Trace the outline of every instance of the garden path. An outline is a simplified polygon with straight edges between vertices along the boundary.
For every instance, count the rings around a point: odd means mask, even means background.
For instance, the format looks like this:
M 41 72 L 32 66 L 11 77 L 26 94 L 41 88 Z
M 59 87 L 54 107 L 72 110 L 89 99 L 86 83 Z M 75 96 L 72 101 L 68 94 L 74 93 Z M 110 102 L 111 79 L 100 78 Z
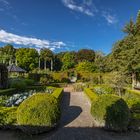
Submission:
M 18 131 L 17 132 L 13 131 L 8 131 L 0 130 L 0 140 L 140 140 L 140 133 L 128 132 L 130 133 L 121 133 L 123 134 L 105 131 L 102 129 L 94 127 L 93 121 L 92 117 L 90 113 L 90 104 L 87 98 L 83 92 L 73 92 L 72 87 L 73 86 L 69 86 L 65 88 L 64 87 L 64 92 L 62 100 L 62 107 L 61 105 L 62 114 L 60 122 L 60 125 L 55 130 L 48 133 L 43 134 L 35 136 L 28 136 Z

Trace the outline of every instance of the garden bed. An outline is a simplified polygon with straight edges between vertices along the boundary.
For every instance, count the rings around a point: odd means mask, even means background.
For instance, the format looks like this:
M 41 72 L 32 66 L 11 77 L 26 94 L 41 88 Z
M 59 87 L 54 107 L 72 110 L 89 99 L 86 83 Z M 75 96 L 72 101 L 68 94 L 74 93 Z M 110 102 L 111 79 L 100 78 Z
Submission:
M 10 97 L 5 98 L 5 101 L 0 100 L 2 103 L 1 102 L 0 113 L 0 128 L 3 129 L 20 129 L 25 132 L 28 133 L 32 134 L 36 134 L 41 132 L 48 131 L 57 126 L 58 123 L 60 118 L 60 102 L 62 95 L 63 89 L 61 88 L 46 87 L 48 88 L 44 91 L 44 88 L 42 91 L 44 92 L 38 92 L 40 93 L 34 91 L 26 92 L 18 94 L 16 94 Z M 50 115 L 52 114 L 52 116 L 48 116 L 48 118 L 47 120 L 47 116 L 45 117 L 46 119 L 43 119 L 43 114 L 44 116 L 45 110 L 47 114 Z M 38 119 L 38 123 L 36 124 L 37 121 L 34 120 L 34 115 L 36 116 L 35 118 Z M 26 118 L 28 121 L 31 120 L 30 123 L 26 123 Z M 24 123 L 22 123 L 21 119 L 23 116 Z M 25 108 L 25 112 L 24 109 L 21 112 L 21 107 Z M 48 119 L 51 118 L 52 118 L 55 117 L 55 119 Z M 29 113 L 27 113 L 27 110 L 29 110 Z M 37 114 L 35 115 L 34 113 L 36 112 Z M 34 110 L 32 113 L 32 109 Z M 43 113 L 42 112 L 42 110 L 44 110 Z M 31 110 L 28 109 L 31 108 Z M 41 123 L 39 122 L 40 120 L 41 122 Z M 3 98 L 4 100 L 4 95 Z M 47 113 L 48 112 L 49 110 L 49 113 Z M 57 115 L 54 114 L 56 113 Z M 40 116 L 41 118 L 38 117 Z M 45 122 L 44 124 L 42 123 Z M 27 118 L 26 116 L 27 114 Z M 33 125 L 32 123 L 33 121 Z
M 135 90 L 123 90 L 125 91 L 120 98 L 117 94 L 116 94 L 114 89 L 111 89 L 111 87 L 103 85 L 104 86 L 100 86 L 100 85 L 98 86 L 94 86 L 94 87 L 90 89 L 91 88 L 86 88 L 84 91 L 86 95 L 87 95 L 90 100 L 92 105 L 91 106 L 91 113 L 96 121 L 98 125 L 105 127 L 106 127 L 105 120 L 102 118 L 104 121 L 105 122 L 101 124 L 99 120 L 98 119 L 101 115 L 103 111 L 102 111 L 100 111 L 104 108 L 104 104 L 105 105 L 109 106 L 107 107 L 106 106 L 106 111 L 104 109 L 104 112 L 106 112 L 104 115 L 104 117 L 107 117 L 107 115 L 106 113 L 108 112 L 107 109 L 109 107 L 112 108 L 111 105 L 112 107 L 112 103 L 109 105 L 107 105 L 111 98 L 113 99 L 112 101 L 116 98 L 117 102 L 113 103 L 113 104 L 117 104 L 115 106 L 121 106 L 121 104 L 126 104 L 127 106 L 127 107 L 124 105 L 126 109 L 124 111 L 126 112 L 128 106 L 129 110 L 129 111 L 126 117 L 128 120 L 127 116 L 129 116 L 129 122 L 126 129 L 128 130 L 128 129 L 136 131 L 139 131 L 140 129 L 140 96 L 140 92 L 139 92 Z M 122 107 L 119 109 L 119 107 L 115 108 L 120 111 Z M 113 117 L 114 113 L 118 114 L 117 113 L 116 111 L 112 114 Z M 104 98 L 106 98 L 106 100 L 104 103 Z M 97 117 L 96 119 L 96 114 L 98 114 Z M 124 115 L 121 116 L 122 119 Z M 116 118 L 119 118 L 117 115 Z M 117 103 L 120 102 L 119 104 Z M 100 108 L 101 106 L 101 110 Z M 123 111 L 121 112 L 123 113 Z M 111 117 L 110 118 L 111 120 Z

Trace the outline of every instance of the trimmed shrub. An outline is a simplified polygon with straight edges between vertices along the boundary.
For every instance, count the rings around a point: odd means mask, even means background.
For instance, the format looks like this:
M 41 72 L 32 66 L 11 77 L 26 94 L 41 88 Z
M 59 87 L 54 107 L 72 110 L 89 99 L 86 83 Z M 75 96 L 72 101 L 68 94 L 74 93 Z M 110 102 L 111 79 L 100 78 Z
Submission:
M 132 98 L 125 101 L 127 102 L 127 103 L 131 113 L 131 118 L 129 126 L 130 129 L 138 131 L 136 130 L 140 130 L 140 99 L 138 98 Z
M 85 88 L 84 91 L 85 94 L 87 95 L 91 102 L 95 102 L 97 100 L 98 96 L 97 97 L 96 93 L 94 93 L 91 89 L 87 88 Z
M 125 93 L 124 98 L 139 98 L 140 100 L 140 91 L 134 90 L 132 90 L 126 89 Z
M 66 72 L 53 72 L 52 74 L 53 80 L 54 82 L 59 83 L 70 83 L 69 76 L 68 78 L 68 73 Z
M 127 130 L 127 126 L 128 128 L 130 114 L 129 109 L 125 101 L 119 97 L 114 95 L 101 95 L 100 98 L 97 99 L 96 102 L 93 102 L 91 108 L 91 113 L 98 125 L 99 126 L 104 127 L 109 130 L 120 131 Z
M 57 90 L 56 88 L 52 94 L 52 96 L 53 96 L 59 100 L 57 101 L 60 101 L 62 96 L 63 90 L 63 88 L 57 88 Z
M 12 88 L 8 89 L 0 90 L 0 95 L 5 95 L 9 96 L 14 94 L 18 92 L 17 91 L 15 88 Z
M 4 127 L 8 125 L 8 126 L 16 124 L 17 121 L 16 116 L 17 112 L 17 108 L 15 107 L 0 107 L 0 127 Z
M 18 125 L 21 125 L 20 129 L 25 132 L 27 133 L 34 134 L 41 133 L 45 131 L 47 131 L 55 127 L 58 122 L 60 118 L 60 109 L 59 104 L 57 100 L 54 96 L 46 94 L 37 94 L 32 96 L 23 102 L 21 104 L 18 109 L 17 113 L 17 117 Z
M 26 84 L 27 86 L 31 86 L 35 84 L 35 81 L 31 79 L 23 79 L 23 80 Z
M 108 85 L 100 85 L 98 86 L 94 86 L 94 89 L 96 93 L 100 95 L 101 94 L 113 94 L 115 91 L 113 88 Z
M 140 99 L 138 98 L 133 98 L 126 100 L 128 107 L 129 107 L 131 112 L 140 113 Z
M 0 96 L 0 107 L 6 106 L 5 105 L 8 98 L 7 96 Z
M 29 86 L 25 89 L 30 90 L 35 90 L 39 92 L 44 91 L 45 91 L 46 87 L 46 86 L 35 85 L 33 86 Z
M 16 79 L 12 80 L 10 84 L 10 88 L 14 88 L 20 90 L 22 90 L 26 88 L 27 86 L 27 85 L 24 80 L 19 79 Z
M 129 129 L 136 131 L 139 131 L 140 129 L 140 113 L 132 113 L 131 115 L 131 119 L 129 125 Z

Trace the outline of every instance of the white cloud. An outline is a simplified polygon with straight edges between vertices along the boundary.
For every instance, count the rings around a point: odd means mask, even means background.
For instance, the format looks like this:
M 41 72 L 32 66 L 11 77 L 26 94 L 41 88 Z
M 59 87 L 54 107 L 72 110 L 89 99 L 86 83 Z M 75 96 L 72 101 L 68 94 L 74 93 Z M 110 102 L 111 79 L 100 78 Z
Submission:
M 97 11 L 97 10 L 95 6 L 92 2 L 92 0 L 81 0 L 83 1 L 79 4 L 75 2 L 77 1 L 71 0 L 62 0 L 63 4 L 68 8 L 75 11 L 85 14 L 89 16 L 94 16 L 94 15 Z
M 44 48 L 48 48 L 52 50 L 58 49 L 65 46 L 66 44 L 63 42 L 62 41 L 54 42 L 46 40 L 36 39 L 38 38 L 33 38 L 22 36 L 17 35 L 12 33 L 9 33 L 4 30 L 1 29 L 0 32 L 0 42 L 7 43 L 12 43 L 18 45 L 22 45 L 32 47 L 38 48 L 39 49 Z
M 102 16 L 104 17 L 109 24 L 113 24 L 118 22 L 117 18 L 113 15 L 109 14 L 111 13 L 103 12 Z
M 10 3 L 6 0 L 0 0 L 0 2 L 4 4 L 5 5 L 10 5 Z

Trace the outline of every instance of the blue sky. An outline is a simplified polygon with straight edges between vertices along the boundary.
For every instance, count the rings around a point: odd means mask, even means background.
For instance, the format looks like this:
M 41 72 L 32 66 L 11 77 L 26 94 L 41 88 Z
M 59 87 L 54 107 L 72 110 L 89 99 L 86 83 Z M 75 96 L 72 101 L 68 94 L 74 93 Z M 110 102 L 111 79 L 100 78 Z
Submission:
M 131 16 L 135 21 L 137 13 L 140 8 L 140 0 L 85 0 L 0 0 L 0 46 L 10 43 L 17 47 L 33 47 L 39 49 L 43 47 L 47 47 L 56 52 L 60 51 L 73 50 L 77 50 L 83 48 L 87 48 L 97 50 L 101 50 L 106 53 L 110 53 L 113 43 L 122 38 L 125 34 L 120 31 L 129 20 Z

